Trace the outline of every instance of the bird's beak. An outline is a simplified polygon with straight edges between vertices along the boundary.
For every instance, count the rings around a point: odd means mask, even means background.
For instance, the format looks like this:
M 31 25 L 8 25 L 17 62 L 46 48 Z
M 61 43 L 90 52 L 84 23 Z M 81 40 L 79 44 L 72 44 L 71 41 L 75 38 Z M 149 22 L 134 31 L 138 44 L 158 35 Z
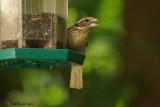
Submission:
M 96 27 L 98 24 L 98 19 L 94 18 L 93 18 L 90 24 L 90 27 Z

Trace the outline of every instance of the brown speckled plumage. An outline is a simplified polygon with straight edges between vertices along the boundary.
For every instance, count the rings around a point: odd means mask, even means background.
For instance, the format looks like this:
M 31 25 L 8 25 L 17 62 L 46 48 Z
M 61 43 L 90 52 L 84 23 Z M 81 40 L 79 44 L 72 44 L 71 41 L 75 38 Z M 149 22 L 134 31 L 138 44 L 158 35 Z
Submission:
M 90 29 L 91 28 L 96 26 L 98 21 L 98 20 L 92 17 L 85 17 L 80 20 L 67 30 L 67 48 L 81 53 L 81 54 L 85 54 L 86 48 L 88 44 L 88 37 L 87 35 Z M 73 88 L 79 89 L 83 88 L 83 84 L 82 73 L 83 69 L 82 71 L 83 66 L 82 65 L 74 64 L 76 63 L 71 63 L 72 67 L 71 74 L 70 87 Z

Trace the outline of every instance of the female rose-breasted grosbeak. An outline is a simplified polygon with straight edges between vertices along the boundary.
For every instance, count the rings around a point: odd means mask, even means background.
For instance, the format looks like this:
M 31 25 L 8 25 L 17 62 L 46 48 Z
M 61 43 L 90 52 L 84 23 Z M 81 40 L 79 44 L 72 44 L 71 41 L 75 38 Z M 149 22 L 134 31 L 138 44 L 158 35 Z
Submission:
M 86 48 L 88 44 L 88 37 L 87 35 L 90 29 L 91 28 L 97 26 L 98 20 L 96 18 L 90 17 L 86 17 L 84 18 L 83 18 L 76 23 L 71 27 L 67 29 L 67 48 L 81 53 L 81 54 L 85 54 Z M 82 73 L 83 69 L 82 71 L 83 66 L 75 63 L 71 63 L 72 68 L 71 69 L 71 74 L 70 87 L 73 88 L 79 89 L 83 88 L 83 82 Z

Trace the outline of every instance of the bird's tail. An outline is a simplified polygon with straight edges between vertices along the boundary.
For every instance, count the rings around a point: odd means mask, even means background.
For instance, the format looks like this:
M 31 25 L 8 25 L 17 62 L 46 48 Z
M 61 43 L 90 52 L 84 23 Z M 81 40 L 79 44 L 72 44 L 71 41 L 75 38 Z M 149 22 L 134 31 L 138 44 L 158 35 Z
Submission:
M 83 70 L 83 66 L 75 63 L 71 63 L 71 75 L 70 84 L 70 88 L 81 89 L 83 88 L 83 79 L 82 77 L 83 73 L 82 75 Z

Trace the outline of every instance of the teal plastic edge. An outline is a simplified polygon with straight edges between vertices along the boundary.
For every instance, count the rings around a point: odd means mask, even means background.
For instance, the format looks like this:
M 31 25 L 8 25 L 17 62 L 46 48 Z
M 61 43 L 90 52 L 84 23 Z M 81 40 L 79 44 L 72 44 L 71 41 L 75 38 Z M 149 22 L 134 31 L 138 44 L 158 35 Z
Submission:
M 3 66 L 8 67 L 14 68 L 15 66 L 16 68 L 20 67 L 24 67 L 24 66 L 28 68 L 30 67 L 34 68 L 38 67 L 47 68 L 51 66 L 56 67 L 62 67 L 66 66 L 70 64 L 70 62 L 74 62 L 79 64 L 83 64 L 85 57 L 85 55 L 83 55 L 77 52 L 66 49 L 52 49 L 34 48 L 9 48 L 7 49 L 1 49 L 0 52 L 0 59 L 1 69 Z M 37 62 L 38 60 L 38 64 Z

